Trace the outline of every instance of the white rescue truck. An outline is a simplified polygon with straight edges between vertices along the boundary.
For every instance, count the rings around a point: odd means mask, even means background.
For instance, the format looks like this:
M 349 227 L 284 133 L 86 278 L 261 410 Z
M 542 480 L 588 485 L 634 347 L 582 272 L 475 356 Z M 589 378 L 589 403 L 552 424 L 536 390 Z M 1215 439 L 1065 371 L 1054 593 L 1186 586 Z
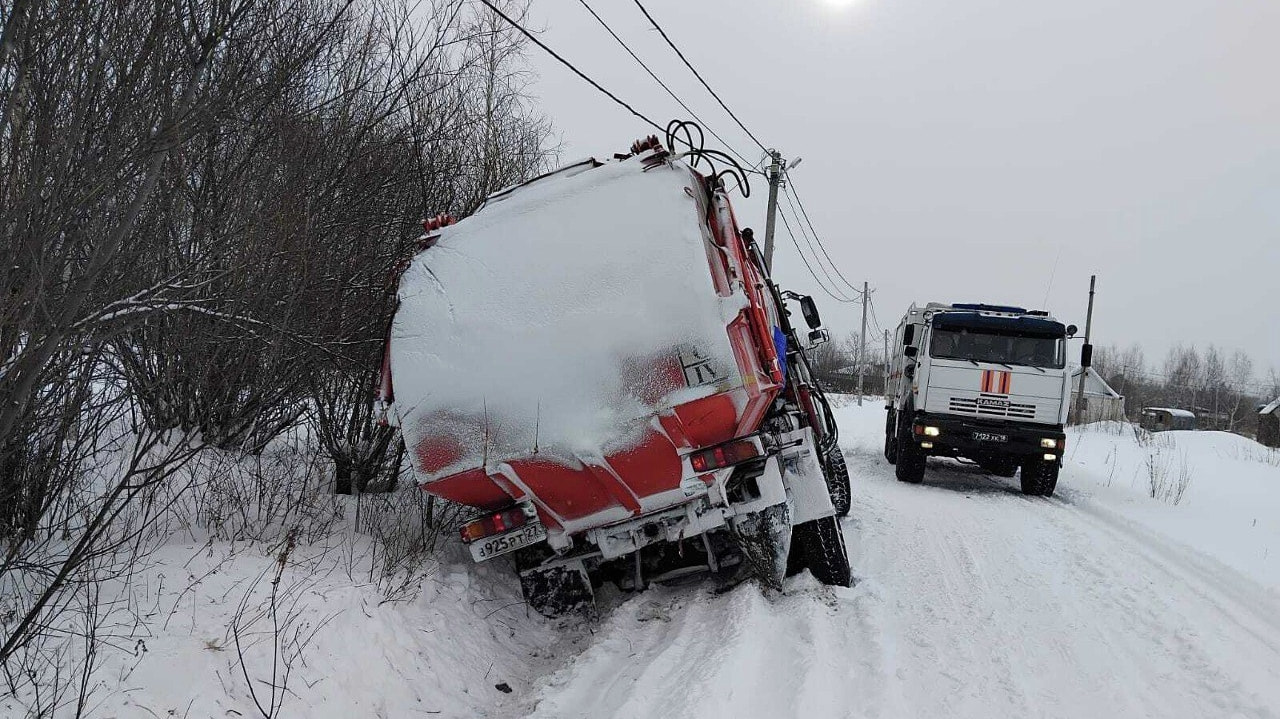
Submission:
M 1056 487 L 1065 440 L 1064 429 L 1070 407 L 1071 373 L 1066 361 L 1066 339 L 1076 332 L 1075 326 L 1065 327 L 1045 312 L 1005 306 L 929 303 L 922 308 L 912 304 L 897 329 L 886 388 L 885 458 L 896 465 L 896 476 L 901 482 L 922 483 L 928 456 L 967 458 L 997 476 L 1011 477 L 1021 469 L 1021 487 L 1024 494 L 1050 496 Z

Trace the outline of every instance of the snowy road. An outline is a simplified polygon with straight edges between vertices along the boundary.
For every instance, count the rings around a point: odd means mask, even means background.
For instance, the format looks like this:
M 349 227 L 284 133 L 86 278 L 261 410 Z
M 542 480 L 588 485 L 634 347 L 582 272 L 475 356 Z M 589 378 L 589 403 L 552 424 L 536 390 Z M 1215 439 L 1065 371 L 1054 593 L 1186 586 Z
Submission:
M 859 585 L 851 589 L 820 588 L 807 574 L 793 581 L 782 596 L 766 596 L 750 585 L 716 597 L 705 588 L 658 589 L 629 599 L 609 613 L 583 648 L 538 682 L 531 693 L 508 707 L 514 714 L 547 717 L 692 718 L 741 717 L 1280 717 L 1280 609 L 1275 592 L 1196 552 L 1192 552 L 1103 508 L 1065 483 L 1054 500 L 1024 498 L 1013 480 L 998 479 L 962 464 L 931 464 L 925 486 L 900 485 L 874 447 L 876 414 L 867 407 L 842 429 L 855 488 L 855 506 L 846 528 Z

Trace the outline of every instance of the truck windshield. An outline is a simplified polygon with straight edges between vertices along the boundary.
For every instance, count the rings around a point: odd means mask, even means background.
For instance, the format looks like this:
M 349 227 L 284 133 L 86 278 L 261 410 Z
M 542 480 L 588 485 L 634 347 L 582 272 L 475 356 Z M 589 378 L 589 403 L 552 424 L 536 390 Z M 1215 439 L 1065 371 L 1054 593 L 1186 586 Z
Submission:
M 947 328 L 934 330 L 929 349 L 930 357 L 1051 368 L 1063 368 L 1065 363 L 1064 339 L 1060 337 L 1009 333 L 984 329 Z

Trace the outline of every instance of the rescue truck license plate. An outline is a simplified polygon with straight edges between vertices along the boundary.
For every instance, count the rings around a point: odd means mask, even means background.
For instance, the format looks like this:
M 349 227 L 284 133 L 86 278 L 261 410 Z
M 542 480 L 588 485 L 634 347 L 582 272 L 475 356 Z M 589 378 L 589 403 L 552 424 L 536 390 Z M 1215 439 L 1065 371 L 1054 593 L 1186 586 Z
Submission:
M 976 432 L 971 433 L 974 440 L 984 442 L 995 442 L 1002 443 L 1007 442 L 1008 436 L 1003 434 L 999 434 L 984 432 Z
M 481 562 L 545 540 L 547 536 L 546 530 L 541 523 L 533 522 L 511 532 L 490 537 L 474 542 L 469 545 L 473 559 L 477 562 Z

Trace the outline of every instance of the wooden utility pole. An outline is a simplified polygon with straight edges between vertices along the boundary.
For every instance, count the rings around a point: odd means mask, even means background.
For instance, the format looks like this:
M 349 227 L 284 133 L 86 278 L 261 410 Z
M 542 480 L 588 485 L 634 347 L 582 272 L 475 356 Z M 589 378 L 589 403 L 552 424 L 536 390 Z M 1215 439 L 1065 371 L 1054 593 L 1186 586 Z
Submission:
M 883 375 L 883 390 L 886 395 L 888 392 L 888 379 L 890 371 L 889 348 L 889 331 L 885 328 L 884 333 Z
M 1085 407 L 1085 399 L 1084 390 L 1092 357 L 1091 330 L 1096 282 L 1096 275 L 1091 275 L 1084 343 L 1081 355 L 1081 374 L 1075 406 L 1075 423 L 1079 424 L 1083 422 Z
M 771 272 L 774 249 L 774 238 L 778 200 L 778 193 L 784 169 L 781 152 L 774 150 L 770 150 L 771 163 L 767 171 L 769 187 L 763 255 L 767 271 Z
M 858 406 L 862 406 L 863 402 L 863 397 L 866 353 L 866 334 L 868 299 L 869 295 L 868 288 L 868 283 L 864 281 L 864 286 L 862 294 L 862 313 L 860 338 L 860 348 L 858 362 L 858 379 L 857 384 L 858 402 Z

